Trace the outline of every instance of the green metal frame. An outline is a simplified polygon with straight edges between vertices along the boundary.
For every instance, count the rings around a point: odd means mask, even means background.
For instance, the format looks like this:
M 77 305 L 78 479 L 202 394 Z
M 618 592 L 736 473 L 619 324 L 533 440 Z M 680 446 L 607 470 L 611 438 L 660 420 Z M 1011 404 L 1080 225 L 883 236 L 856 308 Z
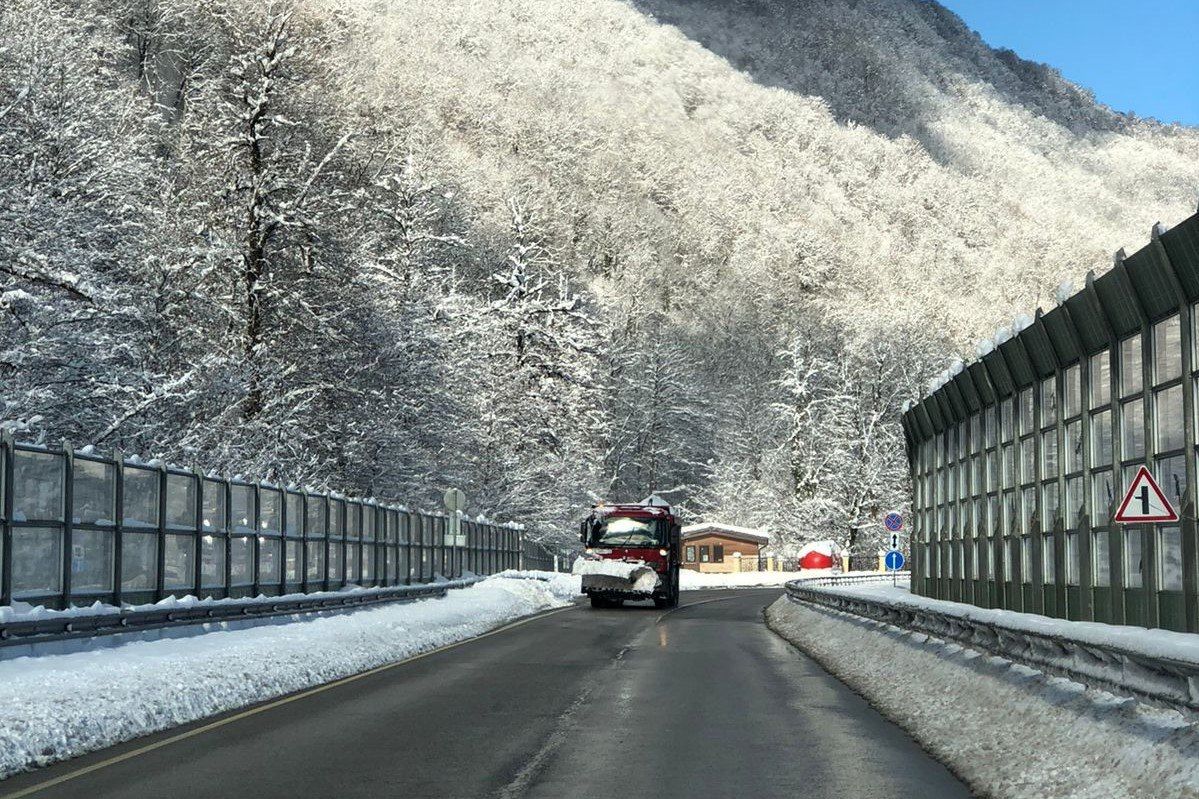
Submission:
M 1118 252 L 1114 267 L 1100 278 L 1089 273 L 1085 288 L 1048 313 L 1038 310 L 1032 324 L 959 373 L 903 415 L 913 487 L 912 591 L 924 595 L 1067 618 L 1199 632 L 1199 540 L 1196 536 L 1196 395 L 1199 372 L 1195 340 L 1199 318 L 1199 218 L 1196 214 L 1168 232 L 1155 227 L 1150 244 L 1130 256 Z M 1109 473 L 1118 493 L 1126 470 L 1143 462 L 1156 471 L 1167 458 L 1183 457 L 1187 482 L 1181 498 L 1181 590 L 1163 585 L 1163 525 L 1142 525 L 1128 530 L 1112 523 L 1114 504 L 1097 508 L 1094 486 Z M 1181 385 L 1184 448 L 1158 451 L 1156 396 Z M 1155 325 L 1178 317 L 1181 376 L 1155 380 Z M 1122 397 L 1121 343 L 1136 338 L 1141 350 L 1140 389 Z M 1141 400 L 1144 453 L 1125 452 L 1122 417 L 1130 398 Z M 1108 358 L 1108 402 L 1092 407 L 1092 369 L 1103 367 L 1095 358 L 1101 352 Z M 1107 536 L 1111 585 L 1095 585 L 1095 533 Z M 1109 418 L 1111 451 L 1098 460 L 1092 447 L 1099 418 Z M 1063 408 L 1067 374 L 1080 381 L 1079 406 L 1067 416 Z M 1019 396 L 1031 389 L 1034 421 L 1031 431 L 1021 430 Z M 1024 445 L 1030 446 L 1035 465 L 1031 483 L 1021 477 Z M 1067 469 L 1067 448 L 1081 436 L 1082 456 Z M 1140 542 L 1141 564 L 1128 563 L 1127 541 Z M 1068 485 L 1081 484 L 1081 505 L 1069 508 Z M 990 556 L 990 568 L 973 555 L 981 545 Z M 961 497 L 962 471 L 968 472 L 967 491 Z M 1044 400 L 1056 396 L 1054 415 Z

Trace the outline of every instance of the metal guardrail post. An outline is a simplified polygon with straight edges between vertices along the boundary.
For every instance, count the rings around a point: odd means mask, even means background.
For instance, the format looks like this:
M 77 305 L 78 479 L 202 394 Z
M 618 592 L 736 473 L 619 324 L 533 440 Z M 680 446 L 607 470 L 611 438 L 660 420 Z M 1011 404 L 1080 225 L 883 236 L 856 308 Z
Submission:
M 324 550 L 324 555 L 321 574 L 320 576 L 322 588 L 327 591 L 330 586 L 329 576 L 332 548 L 332 532 L 331 527 L 332 509 L 332 496 L 324 495 L 322 501 L 323 524 L 324 536 L 322 545 Z
M 300 502 L 300 511 L 303 516 L 300 529 L 301 550 L 300 569 L 301 590 L 306 593 L 311 591 L 310 568 L 309 560 L 310 532 L 308 521 L 309 517 L 309 492 L 305 489 L 300 489 L 302 498 Z
M 12 530 L 11 523 L 14 505 L 13 494 L 13 439 L 8 430 L 0 431 L 0 605 L 12 605 L 13 560 L 12 553 Z
M 113 543 L 114 549 L 113 572 L 113 603 L 119 607 L 123 602 L 124 537 L 124 455 L 122 451 L 118 450 L 113 453 L 111 462 L 114 469 L 114 510 Z
M 72 599 L 74 554 L 73 543 L 73 483 L 74 449 L 65 439 L 62 443 L 63 464 L 58 473 L 61 481 L 62 547 L 61 580 L 62 604 L 63 608 L 70 608 Z
M 227 474 L 222 480 L 221 487 L 225 497 L 223 515 L 223 522 L 220 543 L 224 550 L 223 567 L 223 596 L 228 597 L 232 595 L 232 560 L 233 504 L 232 483 Z
M 399 512 L 397 520 L 398 526 L 397 532 L 399 539 L 400 548 L 403 553 L 403 584 L 410 585 L 412 572 L 411 542 L 412 534 L 412 520 L 410 511 L 405 510 Z
M 261 501 L 262 497 L 261 484 L 257 482 L 253 482 L 250 487 L 249 496 L 253 499 L 254 507 L 248 520 L 252 533 L 250 543 L 250 581 L 251 585 L 250 596 L 257 596 L 261 591 Z
M 192 470 L 191 477 L 194 487 L 193 507 L 194 519 L 192 547 L 193 559 L 193 574 L 192 583 L 195 596 L 201 597 L 203 589 L 202 581 L 203 538 L 204 534 L 203 517 L 204 513 L 203 502 L 204 484 L 203 473 L 197 468 Z
M 159 464 L 158 470 L 157 515 L 156 536 L 157 540 L 156 559 L 156 571 L 154 591 L 155 602 L 161 600 L 165 595 L 166 539 L 167 479 L 167 470 L 164 464 Z

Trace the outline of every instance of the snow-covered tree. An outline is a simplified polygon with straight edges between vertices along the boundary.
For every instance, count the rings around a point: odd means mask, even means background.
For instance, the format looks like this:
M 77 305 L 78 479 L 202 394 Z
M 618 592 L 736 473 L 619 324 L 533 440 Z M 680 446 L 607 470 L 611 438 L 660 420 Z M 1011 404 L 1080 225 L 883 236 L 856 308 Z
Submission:
M 1148 237 L 1147 223 L 1190 215 L 1199 178 L 1199 134 L 1114 112 L 1051 69 L 990 48 L 939 4 L 906 0 L 761 2 L 482 0 L 378 4 L 309 0 L 8 0 L 0 5 L 0 420 L 30 438 L 66 438 L 223 469 L 432 504 L 449 483 L 466 489 L 476 509 L 529 523 L 539 536 L 568 538 L 588 502 L 666 492 L 691 515 L 767 528 L 783 544 L 818 536 L 866 542 L 878 509 L 903 502 L 898 404 L 921 393 L 923 378 L 1011 317 L 1052 299 L 1054 287 Z

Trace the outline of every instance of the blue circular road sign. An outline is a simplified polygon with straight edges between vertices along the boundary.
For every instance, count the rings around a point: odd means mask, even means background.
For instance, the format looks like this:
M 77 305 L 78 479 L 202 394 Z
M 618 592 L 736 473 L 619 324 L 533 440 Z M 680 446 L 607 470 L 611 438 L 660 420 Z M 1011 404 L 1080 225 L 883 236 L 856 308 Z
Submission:
M 890 550 L 885 554 L 884 563 L 887 570 L 896 571 L 901 570 L 905 563 L 905 559 L 902 553 L 897 550 Z
M 901 530 L 903 526 L 903 520 L 901 514 L 895 512 L 891 512 L 886 515 L 884 519 L 884 524 L 887 530 L 893 532 L 897 532 Z

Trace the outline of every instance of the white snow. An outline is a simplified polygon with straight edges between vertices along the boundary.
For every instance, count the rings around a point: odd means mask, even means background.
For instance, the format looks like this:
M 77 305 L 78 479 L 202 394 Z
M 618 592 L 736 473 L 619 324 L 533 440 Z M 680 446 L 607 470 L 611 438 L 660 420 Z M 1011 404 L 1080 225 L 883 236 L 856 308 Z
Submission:
M 195 628 L 199 634 L 173 639 L 135 642 L 104 649 L 0 661 L 0 778 L 157 731 L 351 675 L 485 632 L 524 615 L 569 604 L 577 592 L 577 581 L 565 575 L 530 573 L 531 579 L 496 576 L 436 599 L 374 607 L 336 615 L 298 616 L 285 624 L 234 630 L 218 624 Z
M 821 591 L 878 599 L 883 598 L 896 607 L 925 608 L 967 619 L 975 619 L 1021 631 L 1065 637 L 1075 641 L 1105 646 L 1113 646 L 1150 656 L 1199 663 L 1199 635 L 1127 625 L 1112 625 L 1095 622 L 1072 621 L 1016 611 L 980 608 L 973 605 L 930 598 L 912 594 L 906 586 L 893 587 L 888 583 L 863 584 L 819 587 Z
M 572 566 L 572 575 L 599 575 L 617 577 L 628 579 L 636 572 L 645 568 L 644 561 L 629 561 L 610 559 L 597 559 L 577 557 Z
M 839 546 L 833 540 L 823 540 L 811 542 L 806 544 L 800 549 L 797 557 L 801 559 L 806 555 L 814 552 L 820 554 L 830 557 L 835 557 L 839 556 L 841 551 Z M 804 574 L 810 575 L 810 572 Z
M 773 586 L 780 586 L 787 582 L 801 577 L 818 576 L 825 573 L 823 570 L 798 572 L 784 571 L 764 571 L 721 573 L 703 573 L 688 569 L 680 569 L 680 590 L 695 590 Z
M 248 605 L 260 604 L 269 605 L 292 600 L 337 598 L 349 595 L 358 596 L 369 596 L 393 590 L 392 588 L 366 588 L 355 586 L 347 586 L 338 590 L 270 596 L 260 595 L 252 598 L 220 599 L 207 598 L 201 599 L 193 595 L 181 597 L 168 597 L 155 603 L 116 606 L 99 602 L 61 610 L 15 601 L 9 606 L 0 606 L 0 623 L 8 623 L 118 614 L 122 611 L 147 611 L 177 608 L 206 608 L 227 605 Z M 0 659 L 4 659 L 4 652 L 0 649 Z
M 790 580 L 852 575 L 875 575 L 883 579 L 888 579 L 885 573 L 860 571 L 842 572 L 836 569 L 805 569 L 801 571 L 767 571 L 716 573 L 703 573 L 683 568 L 680 572 L 680 590 L 700 590 L 713 589 L 782 586 Z
M 1101 692 L 953 644 L 872 621 L 800 605 L 782 598 L 767 610 L 768 623 L 903 727 L 980 794 L 1011 799 L 1114 799 L 1156 799 L 1199 796 L 1199 726 L 1193 718 Z
M 1060 282 L 1056 288 L 1053 295 L 1055 301 L 1057 305 L 1064 305 L 1066 301 L 1076 293 L 1074 282 L 1067 279 Z

